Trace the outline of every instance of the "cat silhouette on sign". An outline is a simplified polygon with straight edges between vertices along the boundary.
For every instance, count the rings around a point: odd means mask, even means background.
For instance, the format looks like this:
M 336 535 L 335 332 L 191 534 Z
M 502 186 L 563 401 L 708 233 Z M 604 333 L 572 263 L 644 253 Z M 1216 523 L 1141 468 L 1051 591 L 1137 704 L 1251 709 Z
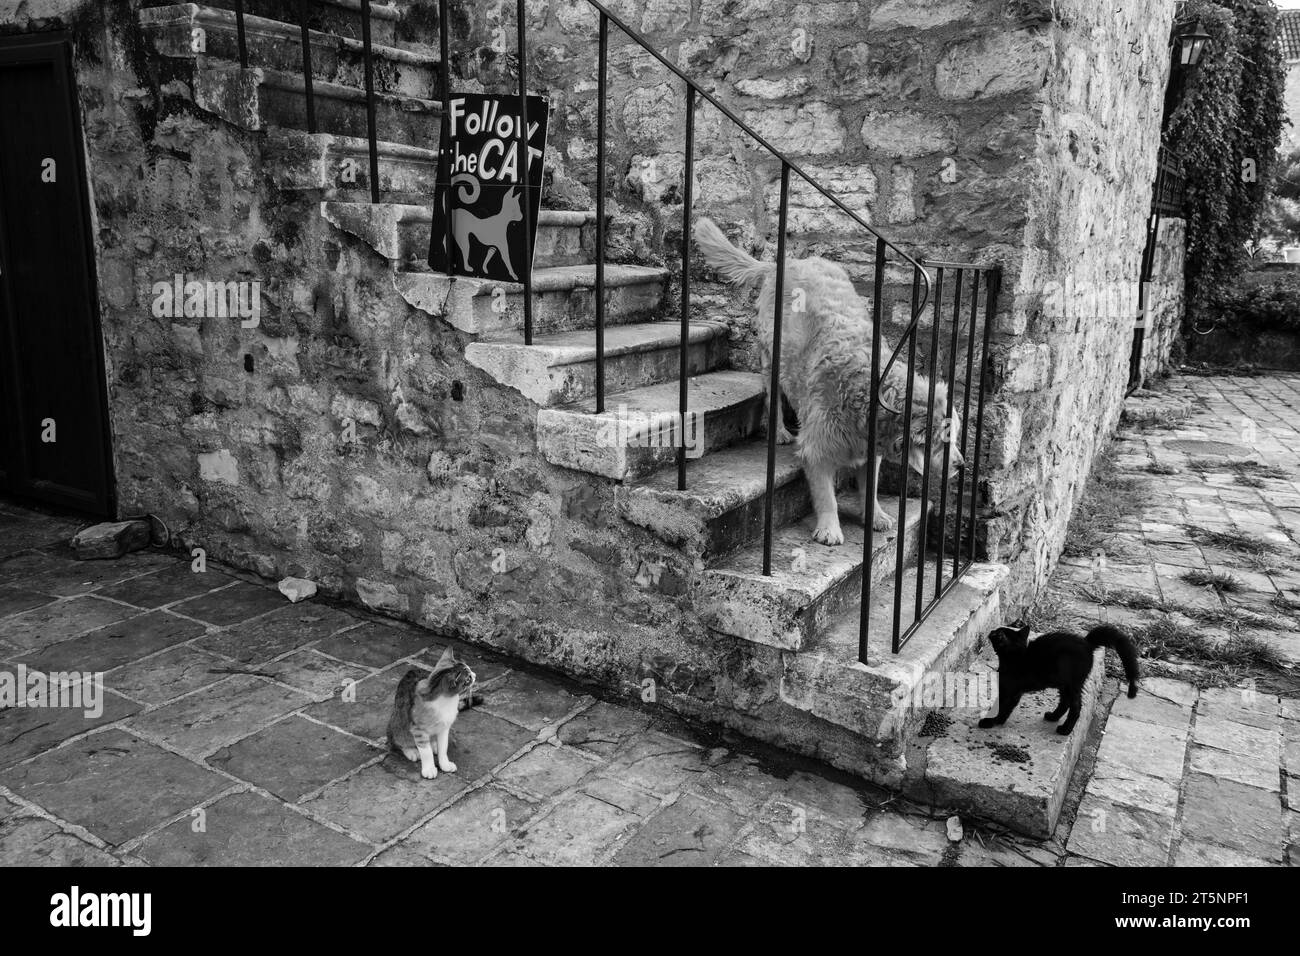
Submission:
M 453 234 L 464 269 L 473 272 L 470 262 L 472 238 L 488 248 L 480 269 L 485 272 L 494 254 L 499 256 L 512 280 L 518 281 L 518 276 L 511 260 L 508 239 L 509 228 L 523 217 L 518 187 L 504 192 L 500 211 L 489 217 L 481 217 L 458 207 L 453 216 Z M 473 176 L 462 173 L 452 177 L 452 188 L 461 187 L 458 198 L 462 206 L 476 204 L 481 192 L 481 183 Z

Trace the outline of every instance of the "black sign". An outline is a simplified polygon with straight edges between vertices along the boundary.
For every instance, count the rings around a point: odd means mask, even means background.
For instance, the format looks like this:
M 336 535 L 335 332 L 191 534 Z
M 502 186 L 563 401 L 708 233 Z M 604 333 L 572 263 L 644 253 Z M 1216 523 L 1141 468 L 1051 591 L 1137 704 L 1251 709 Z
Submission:
M 443 180 L 442 167 L 435 191 L 429 265 L 436 272 L 504 281 L 523 282 L 524 262 L 531 262 L 540 207 L 548 113 L 547 99 L 537 96 L 527 96 L 528 123 L 526 175 L 520 153 L 520 103 L 518 95 L 465 94 L 450 98 L 450 115 L 443 118 L 440 147 L 447 162 L 448 182 Z M 453 190 L 452 249 L 450 269 L 446 249 L 446 213 L 448 190 Z M 526 207 L 530 232 L 524 229 Z

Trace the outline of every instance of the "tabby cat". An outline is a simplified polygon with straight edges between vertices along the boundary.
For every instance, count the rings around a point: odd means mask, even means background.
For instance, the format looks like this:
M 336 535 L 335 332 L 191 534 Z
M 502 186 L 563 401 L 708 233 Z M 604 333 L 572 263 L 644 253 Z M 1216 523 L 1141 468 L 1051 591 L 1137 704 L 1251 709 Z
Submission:
M 462 708 L 478 702 L 470 692 L 476 681 L 475 673 L 458 658 L 453 648 L 447 647 L 430 674 L 416 668 L 409 670 L 399 682 L 388 727 L 388 741 L 391 749 L 404 755 L 408 760 L 420 762 L 423 779 L 436 778 L 439 768 L 448 773 L 456 772 L 457 767 L 448 757 L 448 746 L 451 727 Z

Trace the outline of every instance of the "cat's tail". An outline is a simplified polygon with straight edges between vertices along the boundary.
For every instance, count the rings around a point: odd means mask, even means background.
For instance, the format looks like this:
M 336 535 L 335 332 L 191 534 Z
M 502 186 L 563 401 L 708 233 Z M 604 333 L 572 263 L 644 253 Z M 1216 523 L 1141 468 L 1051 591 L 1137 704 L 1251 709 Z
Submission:
M 1093 629 L 1087 634 L 1086 639 L 1091 647 L 1105 646 L 1114 649 L 1122 662 L 1128 683 L 1128 698 L 1136 697 L 1139 677 L 1139 666 L 1137 649 L 1131 638 L 1112 625 L 1102 625 Z
M 473 204 L 477 201 L 481 192 L 481 184 L 477 178 L 467 173 L 459 173 L 451 178 L 452 189 L 459 185 L 467 184 L 470 188 L 459 193 L 457 201 L 466 204 Z
M 701 218 L 696 221 L 694 232 L 695 241 L 706 261 L 727 282 L 740 285 L 748 285 L 759 281 L 774 267 L 773 263 L 760 262 L 730 243 L 717 225 L 707 218 Z

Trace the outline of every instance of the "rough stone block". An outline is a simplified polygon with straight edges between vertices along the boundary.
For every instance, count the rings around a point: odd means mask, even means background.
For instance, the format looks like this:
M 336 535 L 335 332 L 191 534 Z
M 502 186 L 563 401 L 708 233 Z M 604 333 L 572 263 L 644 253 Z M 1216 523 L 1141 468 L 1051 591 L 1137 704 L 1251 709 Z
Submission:
M 78 558 L 84 560 L 117 558 L 127 553 L 147 547 L 151 540 L 151 531 L 149 522 L 145 520 L 130 520 L 117 522 L 100 523 L 77 533 L 70 543 Z
M 867 114 L 861 126 L 861 137 L 868 148 L 890 156 L 907 158 L 952 151 L 956 146 L 953 123 L 947 119 L 916 111 L 874 111 Z
M 935 84 L 940 96 L 946 99 L 963 100 L 980 99 L 1039 89 L 1045 81 L 1052 58 L 1051 42 L 1049 37 L 1021 32 L 997 33 L 987 37 L 961 42 L 949 48 L 935 68 Z
M 286 577 L 278 583 L 278 590 L 287 597 L 292 604 L 313 597 L 317 592 L 317 585 L 313 581 L 295 577 Z

